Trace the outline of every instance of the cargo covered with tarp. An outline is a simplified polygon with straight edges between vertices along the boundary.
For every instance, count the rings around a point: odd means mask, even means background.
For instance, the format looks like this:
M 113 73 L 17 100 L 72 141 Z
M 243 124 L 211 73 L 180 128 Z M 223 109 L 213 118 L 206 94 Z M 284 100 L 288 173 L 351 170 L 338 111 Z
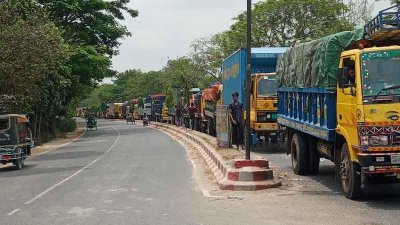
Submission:
M 320 39 L 305 43 L 300 44 L 289 49 L 278 59 L 277 67 L 278 87 L 288 87 L 305 88 L 314 87 L 335 88 L 337 81 L 337 75 L 340 57 L 341 53 L 353 45 L 358 41 L 363 39 L 363 29 L 358 29 L 353 31 L 347 31 L 331 35 Z

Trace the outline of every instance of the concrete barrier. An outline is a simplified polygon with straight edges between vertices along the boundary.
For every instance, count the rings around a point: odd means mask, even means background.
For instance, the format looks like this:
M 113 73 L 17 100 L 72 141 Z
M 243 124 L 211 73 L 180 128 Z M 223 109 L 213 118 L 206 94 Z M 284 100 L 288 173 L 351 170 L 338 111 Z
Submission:
M 225 161 L 219 153 L 208 143 L 202 138 L 185 129 L 165 124 L 153 122 L 150 127 L 161 130 L 170 134 L 178 136 L 193 145 L 199 152 L 213 173 L 218 183 L 219 187 L 223 190 L 231 190 L 252 191 L 271 188 L 275 188 L 281 186 L 281 182 L 273 177 L 273 171 L 269 167 L 269 162 L 266 160 L 236 160 L 229 162 Z

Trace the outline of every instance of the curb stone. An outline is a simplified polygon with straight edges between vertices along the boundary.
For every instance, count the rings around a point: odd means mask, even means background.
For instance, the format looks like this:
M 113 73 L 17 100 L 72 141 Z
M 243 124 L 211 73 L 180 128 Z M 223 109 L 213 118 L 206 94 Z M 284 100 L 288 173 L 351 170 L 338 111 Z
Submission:
M 244 191 L 253 191 L 271 188 L 275 188 L 281 186 L 281 182 L 273 177 L 273 169 L 269 169 L 269 163 L 265 160 L 236 160 L 232 162 L 226 162 L 218 152 L 209 144 L 204 140 L 189 132 L 183 132 L 184 130 L 173 126 L 155 122 L 151 122 L 150 127 L 161 130 L 179 137 L 193 145 L 199 152 L 211 170 L 217 180 L 219 186 L 221 190 Z

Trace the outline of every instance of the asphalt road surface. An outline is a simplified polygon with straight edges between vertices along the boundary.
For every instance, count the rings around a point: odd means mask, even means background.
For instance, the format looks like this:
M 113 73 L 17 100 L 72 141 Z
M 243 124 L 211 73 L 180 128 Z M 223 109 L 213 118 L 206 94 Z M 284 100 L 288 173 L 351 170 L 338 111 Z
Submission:
M 214 224 L 218 225 L 245 224 L 399 224 L 400 200 L 398 193 L 399 188 L 395 185 L 385 189 L 385 193 L 359 201 L 351 201 L 344 198 L 339 192 L 332 179 L 329 165 L 322 167 L 322 177 L 300 178 L 295 177 L 292 184 L 285 188 L 254 193 L 226 192 L 218 192 L 222 196 L 205 196 L 194 175 L 194 168 L 184 148 L 164 133 L 137 125 L 127 125 L 122 121 L 111 121 L 99 120 L 99 129 L 95 131 L 88 131 L 80 139 L 61 148 L 27 160 L 24 170 L 16 171 L 10 167 L 0 169 L 0 200 L 0 224 L 8 225 L 19 224 L 61 224 L 107 225 L 140 224 Z M 277 153 L 272 156 L 275 165 L 281 163 L 287 165 L 284 153 Z

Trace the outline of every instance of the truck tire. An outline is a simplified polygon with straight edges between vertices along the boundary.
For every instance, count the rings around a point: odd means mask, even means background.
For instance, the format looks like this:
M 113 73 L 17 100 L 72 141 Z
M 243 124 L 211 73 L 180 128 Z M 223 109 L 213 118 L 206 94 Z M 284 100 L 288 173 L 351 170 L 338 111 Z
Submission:
M 309 158 L 309 163 L 308 174 L 313 175 L 319 174 L 318 173 L 320 161 L 320 156 L 317 149 L 317 141 L 313 138 L 312 138 L 308 140 Z
M 22 155 L 22 151 L 23 150 L 19 149 L 19 153 L 18 154 L 19 158 L 14 160 L 13 159 L 13 163 L 14 165 L 16 170 L 21 170 L 23 168 L 24 164 L 24 160 Z
M 352 162 L 350 158 L 350 154 L 346 143 L 344 143 L 342 147 L 341 153 L 340 164 L 340 178 L 341 182 L 342 190 L 347 198 L 351 199 L 355 199 L 361 196 L 361 173 L 360 168 L 358 164 Z
M 215 136 L 214 129 L 214 124 L 212 119 L 208 119 L 207 126 L 208 130 L 208 134 L 211 136 Z
M 292 164 L 293 168 L 295 174 L 300 175 L 306 175 L 309 167 L 309 151 L 308 151 L 305 139 L 301 134 L 295 133 L 293 136 L 292 141 L 290 145 L 291 155 Z

